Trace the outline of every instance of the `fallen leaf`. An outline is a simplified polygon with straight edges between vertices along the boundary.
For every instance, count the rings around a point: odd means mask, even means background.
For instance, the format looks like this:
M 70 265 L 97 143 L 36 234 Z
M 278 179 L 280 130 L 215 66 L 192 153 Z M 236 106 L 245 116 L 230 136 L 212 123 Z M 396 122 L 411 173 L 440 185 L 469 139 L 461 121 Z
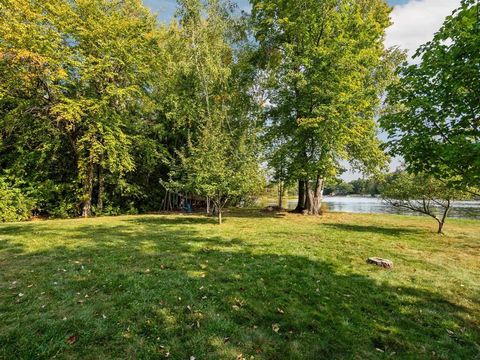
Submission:
M 277 308 L 277 313 L 282 314 L 284 314 L 284 310 L 283 310 L 279 308 Z
M 279 324 L 274 323 L 273 325 L 272 323 L 272 330 L 277 333 L 279 332 L 280 328 Z
M 78 337 L 74 335 L 71 336 L 66 340 L 67 344 L 72 345 L 78 341 Z

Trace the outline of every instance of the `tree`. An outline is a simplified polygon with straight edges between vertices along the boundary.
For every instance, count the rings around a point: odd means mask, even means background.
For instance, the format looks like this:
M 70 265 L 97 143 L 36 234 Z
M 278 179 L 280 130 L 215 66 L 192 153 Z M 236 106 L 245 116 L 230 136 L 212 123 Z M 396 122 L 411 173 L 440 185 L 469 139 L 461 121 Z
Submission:
M 106 186 L 113 187 L 115 192 L 128 188 L 123 175 L 134 170 L 133 146 L 140 136 L 137 131 L 151 109 L 152 75 L 157 64 L 156 56 L 159 37 L 155 19 L 148 9 L 137 0 L 87 0 L 76 3 L 64 0 L 52 0 L 41 2 L 6 0 L 0 4 L 1 21 L 0 26 L 0 70 L 3 80 L 0 86 L 0 119 L 3 131 L 0 147 L 2 163 L 19 177 L 36 184 L 40 198 L 53 203 L 51 194 L 58 190 L 57 198 L 68 200 L 75 211 L 89 217 L 95 204 L 99 212 L 103 210 Z
M 177 188 L 207 197 L 213 202 L 218 219 L 218 223 L 222 225 L 222 215 L 224 206 L 233 198 L 258 193 L 262 184 L 262 177 L 255 154 L 249 149 L 247 144 L 242 141 L 238 142 L 231 138 L 227 132 L 216 124 L 212 122 L 203 129 L 196 145 L 190 145 L 187 157 L 181 154 L 181 170 L 183 175 L 177 184 Z
M 383 165 L 386 159 L 376 135 L 375 118 L 381 107 L 381 95 L 385 87 L 392 79 L 394 67 L 400 57 L 397 51 L 388 52 L 384 49 L 383 40 L 385 29 L 389 24 L 389 8 L 383 0 L 360 0 L 324 1 L 306 0 L 291 2 L 279 2 L 271 0 L 252 0 L 252 20 L 256 38 L 259 43 L 259 62 L 264 66 L 261 74 L 268 92 L 270 105 L 266 107 L 267 136 L 271 144 L 272 159 L 277 153 L 290 155 L 285 162 L 289 177 L 299 182 L 299 202 L 296 210 L 319 214 L 325 180 L 336 176 L 340 169 L 342 160 L 346 160 L 355 168 L 367 172 L 373 172 Z
M 248 75 L 249 69 L 244 67 L 249 63 L 243 60 L 250 52 L 235 41 L 241 34 L 234 34 L 236 20 L 231 16 L 231 3 L 213 0 L 203 3 L 197 0 L 185 0 L 181 2 L 178 14 L 181 27 L 181 37 L 189 54 L 183 65 L 178 82 L 178 89 L 186 89 L 190 92 L 188 108 L 180 105 L 174 115 L 176 121 L 188 124 L 187 143 L 184 149 L 177 149 L 177 158 L 173 158 L 174 164 L 170 184 L 173 188 L 194 193 L 212 200 L 218 215 L 218 222 L 222 224 L 222 209 L 232 198 L 254 193 L 262 182 L 258 159 L 257 126 L 254 115 L 255 107 L 249 94 L 253 78 Z
M 406 209 L 432 217 L 438 222 L 438 234 L 442 233 L 445 222 L 455 200 L 461 200 L 468 197 L 464 192 L 456 190 L 450 187 L 445 185 L 445 183 L 425 174 L 413 175 L 406 172 L 401 172 L 395 174 L 384 187 L 382 191 L 382 196 L 385 202 L 393 207 Z
M 480 81 L 480 36 L 478 15 L 480 6 L 476 0 L 462 0 L 461 7 L 446 19 L 441 29 L 437 32 L 432 40 L 418 49 L 414 57 L 419 64 L 404 64 L 399 73 L 401 80 L 389 88 L 387 100 L 389 107 L 388 112 L 381 118 L 381 125 L 388 132 L 389 138 L 388 144 L 391 154 L 402 156 L 405 160 L 408 170 L 417 173 L 428 173 L 457 188 L 479 193 L 480 181 L 480 100 L 478 94 L 478 85 Z

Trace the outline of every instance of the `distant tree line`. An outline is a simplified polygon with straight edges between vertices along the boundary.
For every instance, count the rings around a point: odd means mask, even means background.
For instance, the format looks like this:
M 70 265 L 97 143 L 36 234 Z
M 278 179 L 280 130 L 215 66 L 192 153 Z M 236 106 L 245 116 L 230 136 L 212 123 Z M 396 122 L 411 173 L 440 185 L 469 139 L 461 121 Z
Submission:
M 324 193 L 327 195 L 362 195 L 375 196 L 380 195 L 381 188 L 382 182 L 376 178 L 372 178 L 366 179 L 360 178 L 355 180 L 348 182 L 342 180 L 338 180 L 334 182 L 330 182 L 326 184 Z

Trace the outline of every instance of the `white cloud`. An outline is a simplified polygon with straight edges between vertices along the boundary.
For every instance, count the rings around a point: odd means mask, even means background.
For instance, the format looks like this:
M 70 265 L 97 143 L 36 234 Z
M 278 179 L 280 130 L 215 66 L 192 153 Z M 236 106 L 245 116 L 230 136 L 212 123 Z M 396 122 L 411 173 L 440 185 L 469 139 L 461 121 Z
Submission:
M 394 24 L 387 30 L 386 39 L 386 44 L 388 47 L 395 46 L 408 50 L 408 54 L 412 56 L 418 47 L 432 39 L 435 32 L 439 30 L 445 19 L 452 11 L 460 6 L 460 0 L 410 0 L 407 4 L 395 6 L 391 14 L 392 20 Z

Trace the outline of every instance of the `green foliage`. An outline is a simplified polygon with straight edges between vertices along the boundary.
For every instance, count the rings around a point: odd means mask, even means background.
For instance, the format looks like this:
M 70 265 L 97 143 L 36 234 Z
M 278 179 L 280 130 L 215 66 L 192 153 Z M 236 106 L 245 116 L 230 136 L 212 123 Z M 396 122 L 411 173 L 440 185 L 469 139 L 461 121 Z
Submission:
M 245 51 L 237 41 L 233 42 L 237 37 L 231 38 L 231 24 L 233 20 L 228 3 L 213 1 L 203 4 L 198 1 L 183 1 L 178 12 L 182 26 L 181 31 L 186 47 L 193 50 L 192 60 L 182 69 L 183 75 L 177 86 L 191 86 L 188 104 L 183 104 L 180 111 L 170 115 L 178 123 L 184 121 L 185 111 L 188 111 L 188 127 L 192 130 L 188 134 L 185 149 L 181 149 L 177 152 L 178 158 L 177 165 L 171 173 L 171 185 L 176 189 L 210 198 L 215 204 L 221 223 L 221 212 L 226 203 L 233 198 L 240 198 L 256 193 L 262 183 L 258 157 L 258 147 L 256 143 L 257 125 L 251 118 L 255 108 L 248 94 L 253 78 L 248 76 L 248 67 L 245 71 L 243 57 L 248 55 L 248 47 Z M 246 74 L 242 80 L 237 79 L 238 74 Z
M 0 86 L 0 166 L 11 174 L 27 182 L 39 197 L 42 213 L 56 216 L 89 215 L 94 210 L 101 213 L 106 202 L 112 207 L 128 210 L 131 202 L 138 203 L 156 192 L 152 184 L 157 184 L 165 157 L 165 142 L 156 140 L 166 132 L 162 122 L 164 118 L 156 98 L 158 84 L 163 82 L 164 73 L 160 71 L 164 54 L 161 50 L 165 29 L 159 28 L 153 15 L 139 0 L 88 0 L 77 3 L 64 0 L 50 0 L 43 2 L 28 2 L 16 0 L 5 0 L 0 3 L 0 75 L 2 79 Z
M 469 195 L 452 187 L 441 180 L 435 178 L 430 175 L 421 174 L 415 175 L 404 172 L 399 172 L 393 174 L 387 183 L 383 186 L 382 195 L 386 202 L 395 207 L 403 208 L 429 216 L 435 219 L 439 224 L 438 233 L 441 233 L 448 214 L 452 207 L 455 200 L 461 200 L 468 199 Z
M 271 0 L 252 0 L 252 16 L 238 17 L 234 4 L 227 0 L 180 0 L 175 20 L 163 26 L 140 0 L 48 0 L 42 1 L 0 0 L 0 175 L 16 180 L 21 193 L 35 200 L 35 214 L 60 217 L 131 213 L 159 210 L 171 187 L 196 199 L 210 198 L 220 210 L 227 203 L 237 204 L 255 195 L 266 180 L 261 167 L 267 159 L 275 182 L 280 184 L 281 193 L 297 181 L 307 196 L 304 205 L 319 208 L 325 181 L 335 179 L 346 162 L 365 173 L 377 173 L 388 158 L 380 148 L 375 120 L 383 106 L 381 100 L 386 86 L 393 82 L 389 103 L 395 109 L 382 121 L 393 137 L 406 117 L 409 137 L 391 140 L 392 151 L 403 154 L 412 169 L 429 171 L 459 187 L 473 189 L 478 179 L 478 132 L 475 126 L 478 100 L 468 82 L 477 80 L 478 33 L 471 32 L 474 7 L 466 0 L 456 16 L 449 18 L 441 32 L 419 52 L 423 60 L 420 66 L 404 68 L 400 83 L 393 71 L 404 55 L 396 49 L 384 49 L 383 40 L 391 11 L 384 0 L 341 0 L 280 2 Z M 443 122 L 439 134 L 410 121 L 420 99 L 425 110 L 424 122 L 439 114 Z M 410 152 L 422 148 L 440 155 L 423 166 Z M 445 165 L 455 157 L 462 175 Z M 412 98 L 409 91 L 415 83 L 424 86 Z M 445 130 L 450 130 L 447 141 L 437 145 Z M 422 78 L 438 79 L 440 91 L 434 91 L 436 85 Z M 376 192 L 375 183 L 360 191 Z M 339 190 L 345 193 L 352 190 L 344 183 Z M 421 133 L 422 142 L 413 139 L 415 132 Z
M 388 113 L 381 118 L 382 127 L 389 133 L 389 144 L 392 154 L 401 155 L 405 160 L 409 170 L 419 173 L 423 172 L 444 180 L 454 187 L 478 191 L 480 184 L 480 128 L 479 124 L 480 102 L 478 95 L 478 85 L 480 81 L 480 32 L 478 28 L 479 3 L 474 0 L 463 0 L 460 8 L 446 19 L 442 27 L 432 40 L 418 49 L 414 59 L 420 63 L 411 65 L 405 64 L 400 71 L 401 80 L 389 89 L 387 101 L 389 105 Z
M 324 194 L 327 195 L 346 195 L 354 193 L 354 188 L 352 184 L 353 183 L 348 183 L 342 180 L 338 180 L 334 181 L 330 180 L 325 185 Z
M 381 107 L 380 99 L 386 85 L 394 78 L 393 70 L 400 57 L 397 51 L 385 51 L 382 40 L 386 29 L 390 24 L 389 15 L 390 10 L 384 0 L 340 1 L 322 1 L 306 0 L 291 2 L 279 2 L 271 0 L 254 0 L 252 14 L 253 29 L 260 46 L 258 57 L 265 70 L 260 74 L 268 91 L 270 106 L 266 106 L 267 140 L 270 145 L 270 162 L 278 172 L 287 173 L 290 180 L 303 179 L 318 185 L 322 183 L 314 179 L 335 178 L 341 168 L 341 160 L 348 161 L 354 168 L 368 172 L 375 172 L 385 164 L 386 159 L 376 135 L 375 118 Z
M 350 183 L 352 187 L 352 192 L 356 194 L 369 195 L 378 195 L 380 192 L 381 183 L 377 177 L 370 177 L 372 178 L 363 179 L 359 179 L 351 181 Z
M 19 188 L 10 185 L 4 178 L 0 177 L 0 222 L 19 221 L 26 220 L 31 217 L 34 204 L 32 200 L 23 194 Z

